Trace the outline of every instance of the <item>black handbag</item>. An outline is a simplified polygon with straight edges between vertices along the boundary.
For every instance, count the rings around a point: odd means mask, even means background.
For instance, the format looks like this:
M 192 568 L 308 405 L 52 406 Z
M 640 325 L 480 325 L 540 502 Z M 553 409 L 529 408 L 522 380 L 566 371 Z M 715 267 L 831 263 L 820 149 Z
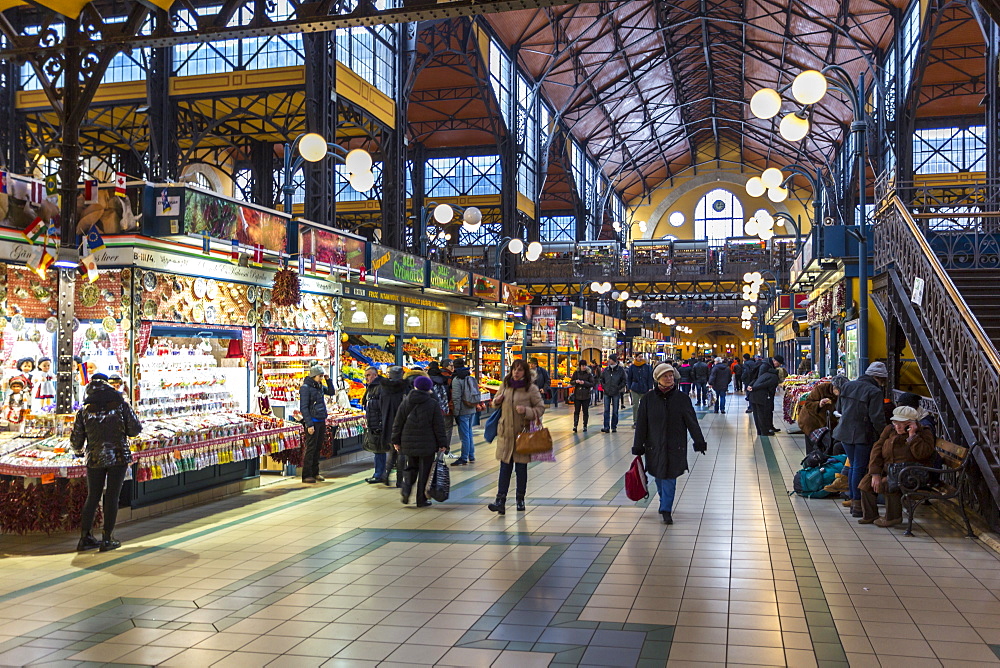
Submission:
M 917 462 L 895 462 L 887 465 L 886 486 L 885 492 L 892 494 L 902 493 L 901 485 L 908 490 L 913 490 L 928 486 L 930 482 L 930 474 L 927 470 L 912 469 L 903 473 L 903 470 L 909 467 L 919 467 L 924 466 Z

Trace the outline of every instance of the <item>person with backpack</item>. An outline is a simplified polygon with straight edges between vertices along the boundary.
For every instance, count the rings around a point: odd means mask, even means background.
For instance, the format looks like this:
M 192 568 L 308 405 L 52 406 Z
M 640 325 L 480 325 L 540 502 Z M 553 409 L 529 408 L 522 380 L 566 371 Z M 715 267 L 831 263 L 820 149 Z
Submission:
M 87 386 L 83 407 L 77 412 L 70 438 L 71 447 L 75 456 L 85 457 L 88 493 L 81 514 L 81 536 L 76 551 L 98 549 L 102 552 L 117 549 L 121 543 L 113 535 L 116 524 L 120 492 L 133 458 L 127 438 L 138 436 L 142 427 L 132 408 L 117 390 L 107 384 L 108 376 L 99 372 L 93 376 Z M 93 524 L 103 495 L 103 533 L 100 542 L 92 534 Z
M 451 396 L 451 372 L 446 373 L 440 362 L 434 360 L 429 363 L 427 373 L 433 383 L 432 393 L 440 406 L 443 414 L 447 441 L 450 446 L 455 424 Z
M 619 420 L 620 399 L 627 390 L 628 382 L 627 376 L 619 361 L 618 354 L 612 354 L 609 358 L 608 366 L 601 372 L 600 382 L 603 389 L 604 399 L 603 433 L 616 433 Z
M 654 371 L 656 386 L 642 397 L 637 408 L 638 417 L 632 452 L 636 456 L 645 456 L 645 470 L 654 477 L 659 497 L 659 511 L 663 524 L 672 525 L 672 508 L 676 487 L 676 479 L 689 470 L 687 458 L 687 446 L 688 434 L 693 439 L 695 452 L 707 452 L 707 444 L 703 435 L 693 406 L 688 396 L 676 390 L 679 373 L 670 364 L 660 363 Z
M 427 484 L 436 453 L 448 451 L 448 445 L 445 439 L 445 426 L 441 408 L 432 394 L 434 384 L 430 377 L 422 374 L 413 378 L 413 390 L 407 394 L 399 408 L 393 423 L 391 439 L 395 449 L 405 457 L 406 465 L 402 475 L 401 500 L 404 505 L 408 504 L 413 487 L 416 482 L 416 504 L 417 508 L 430 506 L 431 502 L 426 497 Z
M 461 441 L 461 455 L 451 466 L 460 466 L 475 462 L 475 454 L 472 428 L 480 400 L 481 394 L 478 382 L 471 374 L 471 370 L 467 367 L 464 360 L 460 358 L 455 360 L 455 371 L 453 376 L 451 397 L 453 409 Z
M 652 370 L 652 366 L 648 364 L 642 352 L 635 353 L 633 362 L 627 371 L 628 388 L 631 396 L 633 411 L 632 415 L 633 419 L 633 428 L 636 428 L 636 412 L 639 402 L 643 396 L 653 388 L 654 382 Z
M 719 360 L 712 368 L 708 380 L 708 384 L 715 392 L 717 396 L 717 402 L 713 412 L 725 414 L 726 400 L 729 384 L 732 378 L 732 374 L 728 365 Z
M 366 389 L 362 399 L 362 407 L 365 411 L 366 429 L 364 440 L 364 449 L 373 453 L 374 463 L 374 474 L 365 480 L 369 484 L 384 483 L 388 476 L 386 465 L 389 453 L 392 449 L 388 438 L 384 438 L 383 429 L 382 383 L 383 379 L 376 367 L 370 367 L 365 370 Z
M 866 472 L 873 445 L 885 429 L 887 422 L 884 411 L 884 386 L 889 375 L 884 363 L 877 361 L 871 363 L 866 370 L 858 379 L 845 384 L 838 399 L 839 421 L 832 436 L 842 444 L 851 464 L 849 483 L 852 517 L 863 517 L 862 501 L 859 486 Z
M 391 486 L 389 475 L 394 467 L 397 471 L 395 487 L 401 487 L 402 473 L 398 452 L 394 449 L 391 441 L 392 429 L 397 412 L 408 390 L 408 384 L 404 377 L 404 369 L 399 366 L 390 366 L 387 372 L 387 377 L 380 382 L 380 393 L 382 417 L 382 438 L 383 448 L 388 448 L 389 455 L 383 480 L 385 486 Z
M 572 374 L 571 381 L 572 395 L 574 403 L 574 422 L 573 431 L 578 432 L 579 419 L 582 411 L 583 419 L 583 431 L 587 432 L 589 417 L 589 410 L 591 390 L 595 384 L 595 377 L 588 367 L 586 360 L 581 358 L 577 370 Z
M 706 390 L 707 388 L 710 370 L 708 365 L 703 358 L 697 360 L 693 363 L 691 372 L 693 385 L 696 391 L 696 405 L 701 406 L 707 404 Z
M 747 388 L 753 412 L 757 435 L 762 436 L 773 436 L 776 432 L 773 422 L 774 400 L 774 393 L 779 383 L 777 372 L 778 362 L 773 358 L 768 358 L 767 362 L 761 365 L 752 383 Z

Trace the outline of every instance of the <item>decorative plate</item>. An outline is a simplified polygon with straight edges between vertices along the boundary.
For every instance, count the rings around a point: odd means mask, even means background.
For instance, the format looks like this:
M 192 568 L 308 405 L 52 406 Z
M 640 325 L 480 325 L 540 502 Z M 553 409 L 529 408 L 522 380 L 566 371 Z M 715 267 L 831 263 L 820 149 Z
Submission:
M 146 300 L 142 307 L 142 315 L 144 319 L 150 320 L 155 318 L 157 312 L 157 308 L 156 303 L 152 300 Z
M 157 286 L 158 280 L 156 274 L 152 272 L 148 272 L 143 275 L 142 282 L 143 287 L 146 291 L 151 292 L 155 290 Z
M 217 322 L 218 316 L 218 311 L 214 305 L 208 305 L 205 309 L 204 318 L 205 316 L 205 322 L 209 324 L 213 324 Z
M 73 332 L 77 332 L 80 328 L 81 327 L 81 323 L 79 319 L 78 318 L 74 318 L 72 325 Z
M 294 317 L 294 326 L 298 329 L 304 329 L 304 319 L 302 313 L 297 313 Z
M 127 333 L 131 329 L 132 323 L 130 319 L 124 316 L 121 321 L 121 326 L 123 331 Z
M 104 330 L 108 333 L 113 333 L 116 331 L 118 324 L 116 320 L 111 316 L 106 316 L 102 321 L 102 326 Z
M 265 309 L 262 313 L 261 319 L 263 326 L 269 327 L 272 323 L 274 318 L 273 313 L 270 309 Z
M 311 330 L 315 329 L 314 324 L 314 319 L 312 313 L 307 312 L 303 319 L 305 329 Z
M 100 290 L 95 284 L 88 284 L 81 290 L 81 305 L 86 308 L 91 308 L 97 305 L 101 297 Z
M 24 329 L 25 323 L 26 325 L 24 315 L 18 314 L 11 319 L 11 326 L 14 331 L 20 331 Z
M 257 286 L 249 285 L 246 289 L 246 296 L 249 302 L 253 303 L 256 302 L 259 296 L 259 292 Z
M 4 316 L 0 316 L 0 331 L 1 331 L 6 328 L 8 322 L 6 317 Z
M 256 325 L 258 320 L 257 316 L 257 312 L 253 310 L 249 310 L 246 314 L 246 319 L 247 325 L 252 327 Z
M 32 285 L 31 290 L 33 296 L 41 303 L 46 303 L 52 298 L 52 290 L 37 283 Z M 96 288 L 96 286 L 92 286 Z
M 207 287 L 206 296 L 210 299 L 215 300 L 218 296 L 218 284 L 216 280 L 212 279 L 207 279 L 206 281 Z
M 260 302 L 267 305 L 271 304 L 272 294 L 272 290 L 268 288 L 262 288 L 259 292 L 259 298 Z
M 92 341 L 98 339 L 98 332 L 96 328 L 90 325 L 85 332 L 85 339 Z
M 204 297 L 207 291 L 207 284 L 204 278 L 199 278 L 195 279 L 193 286 L 193 293 L 196 298 L 200 299 Z
M 57 332 L 58 328 L 58 319 L 55 317 L 49 317 L 45 322 L 45 328 L 47 332 L 52 333 Z
M 191 310 L 191 318 L 193 322 L 197 323 L 201 323 L 206 322 L 205 317 L 205 312 L 204 308 L 200 305 L 195 305 Z
M 131 299 L 131 295 L 128 291 L 122 292 L 121 301 L 122 306 L 126 308 L 130 307 L 132 302 Z
M 120 275 L 120 279 L 123 284 L 128 284 L 132 276 L 132 272 L 131 268 L 123 268 Z
M 40 331 L 36 328 L 32 330 L 30 336 L 29 334 L 29 338 L 32 342 L 39 343 L 42 339 L 42 335 Z
M 115 293 L 110 289 L 105 288 L 105 289 L 101 291 L 101 295 L 103 299 L 107 302 L 111 302 L 115 301 Z

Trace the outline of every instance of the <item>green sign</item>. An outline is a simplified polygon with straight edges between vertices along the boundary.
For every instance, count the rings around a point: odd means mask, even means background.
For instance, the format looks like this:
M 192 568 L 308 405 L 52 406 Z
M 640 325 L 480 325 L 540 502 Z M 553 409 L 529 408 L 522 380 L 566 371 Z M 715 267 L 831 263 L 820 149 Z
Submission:
M 428 278 L 426 287 L 462 295 L 469 295 L 470 273 L 454 267 L 433 262 L 428 262 Z
M 370 249 L 371 253 L 370 272 L 380 280 L 385 279 L 420 286 L 425 286 L 425 259 L 393 249 L 371 244 Z

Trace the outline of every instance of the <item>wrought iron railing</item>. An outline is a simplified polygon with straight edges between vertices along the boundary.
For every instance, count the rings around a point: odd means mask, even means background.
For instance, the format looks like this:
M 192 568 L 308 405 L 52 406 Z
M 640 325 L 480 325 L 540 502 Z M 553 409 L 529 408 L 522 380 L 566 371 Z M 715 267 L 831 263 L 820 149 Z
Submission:
M 878 210 L 875 231 L 874 258 L 877 272 L 888 272 L 896 289 L 905 293 L 904 298 L 892 306 L 901 323 L 911 320 L 906 311 L 911 311 L 922 331 L 907 331 L 907 338 L 924 340 L 930 349 L 923 352 L 934 357 L 931 367 L 934 377 L 927 379 L 929 387 L 939 389 L 943 396 L 934 396 L 943 412 L 954 424 L 952 434 L 961 434 L 969 446 L 978 441 L 991 456 L 982 453 L 976 456 L 984 479 L 995 499 L 1000 493 L 993 467 L 1000 458 L 1000 355 L 950 279 L 936 252 L 902 201 L 894 197 Z M 923 284 L 923 294 L 915 305 L 911 303 L 915 282 Z

